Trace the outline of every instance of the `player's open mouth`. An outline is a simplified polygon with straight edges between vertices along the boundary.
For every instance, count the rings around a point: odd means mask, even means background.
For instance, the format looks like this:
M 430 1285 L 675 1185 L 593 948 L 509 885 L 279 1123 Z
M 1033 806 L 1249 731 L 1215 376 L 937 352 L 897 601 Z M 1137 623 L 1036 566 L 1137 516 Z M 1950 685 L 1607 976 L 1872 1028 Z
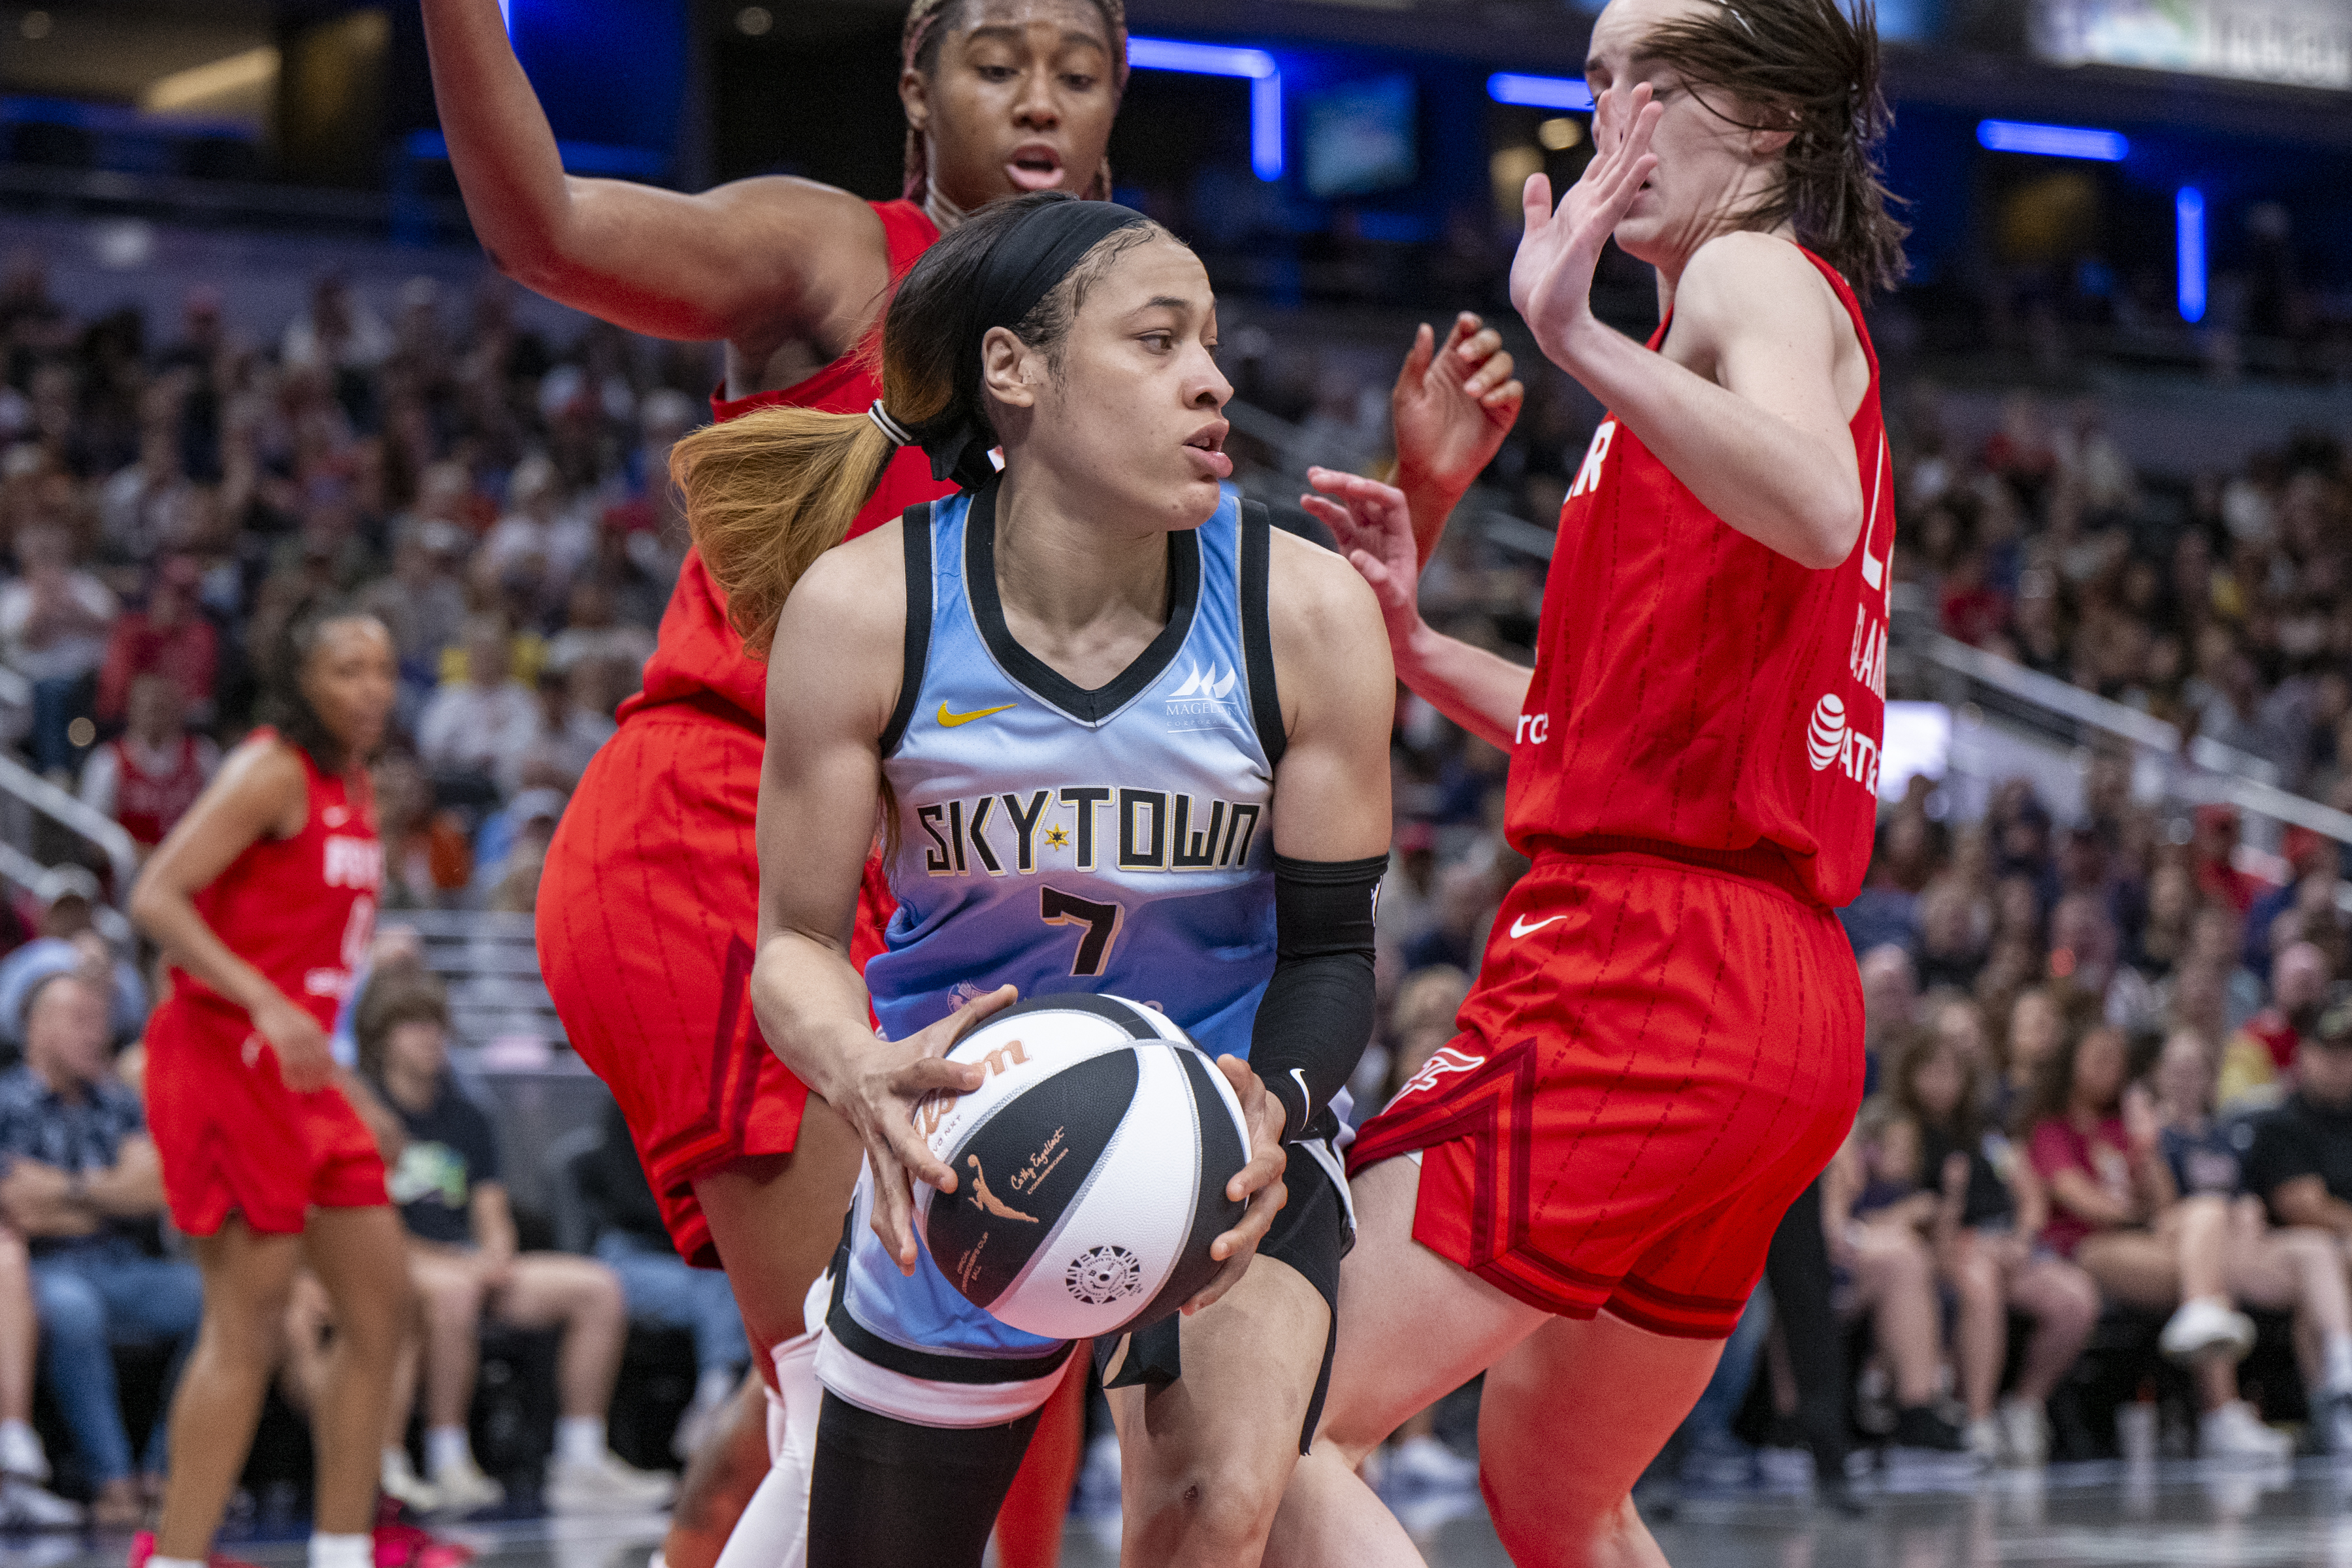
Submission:
M 1232 477 L 1233 461 L 1222 449 L 1230 428 L 1229 424 L 1222 419 L 1202 428 L 1186 441 L 1186 450 L 1199 455 L 1193 459 L 1207 476 L 1220 480 Z
M 1024 192 L 1034 192 L 1059 188 L 1063 182 L 1065 167 L 1059 153 L 1049 146 L 1032 143 L 1016 148 L 1005 166 L 1007 176 L 1012 183 Z

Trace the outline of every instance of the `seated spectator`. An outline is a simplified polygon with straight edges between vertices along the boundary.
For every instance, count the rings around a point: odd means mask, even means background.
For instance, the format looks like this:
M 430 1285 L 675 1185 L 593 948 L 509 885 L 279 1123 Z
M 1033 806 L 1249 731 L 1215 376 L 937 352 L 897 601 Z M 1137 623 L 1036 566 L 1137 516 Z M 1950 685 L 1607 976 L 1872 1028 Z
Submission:
M 621 671 L 624 689 L 635 689 L 656 644 L 652 634 L 642 626 L 618 621 L 613 592 L 599 581 L 584 578 L 573 584 L 567 600 L 564 627 L 549 641 L 546 667 L 566 676 L 583 664 L 607 665 Z
M 2352 1456 L 2352 1300 L 2341 1249 L 2323 1229 L 2273 1226 L 2245 1178 L 2249 1154 L 2257 1134 L 2250 1120 L 2215 1121 L 2215 1079 L 2210 1051 L 2201 1037 L 2179 1030 L 2168 1038 L 2150 1078 L 2162 1125 L 2162 1146 L 2179 1191 L 2189 1196 L 2211 1194 L 2231 1204 L 2231 1220 L 2226 1278 L 2234 1297 L 2249 1305 L 2294 1312 L 2298 1362 L 2320 1439 L 2329 1453 Z
M 1940 1314 L 1932 1254 L 1922 1233 L 1935 1214 L 1937 1195 L 1917 1186 L 1919 1131 L 1882 1095 L 1865 1103 L 1853 1133 L 1822 1176 L 1822 1218 L 1832 1263 L 1840 1275 L 1839 1309 L 1847 1316 L 1869 1315 L 1876 1351 L 1893 1384 L 1896 1413 L 1891 1442 L 1895 1447 L 1955 1454 L 1966 1447 L 1965 1436 L 1936 1407 L 1942 1361 Z
M 1933 1184 L 1940 1200 L 1935 1224 L 1940 1273 L 1958 1300 L 1953 1349 L 1960 1396 L 1968 1413 L 1968 1449 L 1985 1462 L 2040 1467 L 2048 1450 L 2046 1403 L 2074 1364 L 2096 1323 L 2101 1306 L 2096 1284 L 2078 1265 L 2037 1250 L 2035 1241 L 2047 1215 L 2047 1201 L 2008 1142 L 1980 1122 L 1978 1061 L 1941 1033 L 1920 1035 L 1897 1060 L 1889 1090 L 1895 1108 L 1918 1129 L 1918 1182 Z M 2035 1321 L 2013 1392 L 1995 1405 L 2008 1353 L 2008 1310 L 2013 1306 Z
M 2029 1113 L 2032 1165 L 2052 1199 L 2042 1237 L 2053 1252 L 2082 1264 L 2107 1297 L 2141 1309 L 2172 1310 L 2158 1342 L 2166 1354 L 2192 1367 L 2200 1407 L 2199 1450 L 2202 1457 L 2284 1458 L 2293 1447 L 2284 1435 L 2268 1429 L 2238 1393 L 2234 1365 L 2253 1345 L 2253 1325 L 2233 1304 L 2226 1286 L 2229 1206 L 2211 1194 L 2180 1198 L 2164 1153 L 2153 1104 L 2144 1088 L 2126 1084 L 2126 1043 L 2120 1031 L 2103 1024 L 2072 1032 L 2043 1063 Z
M 621 1282 L 606 1265 L 564 1253 L 519 1253 L 490 1121 L 463 1093 L 446 1070 L 446 998 L 428 976 L 387 973 L 362 999 L 355 1024 L 361 1067 L 405 1131 L 388 1184 L 411 1235 L 412 1267 L 424 1310 L 423 1373 L 428 1481 L 444 1507 L 475 1510 L 499 1501 L 504 1489 L 481 1472 L 471 1452 L 467 1426 L 478 1367 L 479 1330 L 486 1318 L 515 1328 L 560 1331 L 557 1444 L 542 1496 L 557 1510 L 658 1508 L 671 1498 L 672 1479 L 630 1468 L 607 1447 L 605 1417 L 624 1347 L 626 1320 Z
M 200 725 L 210 721 L 214 710 L 218 665 L 218 637 L 214 626 L 198 607 L 201 570 L 194 559 L 177 555 L 160 567 L 143 608 L 126 611 L 115 623 L 100 668 L 95 714 L 101 723 L 120 722 L 128 717 L 133 683 L 144 676 L 158 675 L 177 689 L 187 721 Z
M 140 1236 L 164 1211 L 161 1171 L 138 1097 L 111 1075 L 104 993 L 76 973 L 50 975 L 26 1000 L 26 1062 L 0 1080 L 0 1210 L 28 1242 L 37 1316 L 47 1342 L 47 1368 L 74 1441 L 95 1486 L 91 1521 L 105 1529 L 131 1528 L 143 1518 L 145 1501 L 120 1405 L 111 1351 L 118 1342 L 163 1342 L 175 1346 L 174 1368 L 192 1343 L 202 1315 L 202 1285 L 193 1266 L 148 1255 Z M 147 1493 L 160 1496 L 166 1427 L 158 1422 L 145 1458 Z
M 543 668 L 537 684 L 537 711 L 530 737 L 508 759 L 496 781 L 509 796 L 527 787 L 546 786 L 568 793 L 575 787 L 595 752 L 616 731 L 615 721 L 595 706 L 593 697 L 606 672 L 602 667 L 590 663 L 575 666 L 567 676 Z
M 0 1042 L 22 1043 L 29 995 L 39 983 L 54 973 L 79 969 L 110 998 L 108 1023 L 113 1038 L 127 1038 L 142 1027 L 147 1013 L 147 990 L 135 964 L 114 954 L 96 928 L 95 913 L 100 893 L 96 877 L 83 867 L 68 865 L 50 868 L 34 890 L 39 911 L 37 937 L 0 960 Z
M 593 1250 L 620 1278 L 631 1319 L 688 1330 L 693 1336 L 698 1371 L 697 1390 L 673 1436 L 673 1451 L 683 1460 L 713 1431 L 751 1358 L 747 1340 L 730 1282 L 721 1271 L 691 1268 L 678 1258 L 617 1104 L 608 1102 L 601 1119 L 601 1140 L 572 1167 L 590 1225 Z
M 97 748 L 86 761 L 79 793 L 83 802 L 122 826 L 142 852 L 153 849 L 192 805 L 218 766 L 221 750 L 209 736 L 189 731 L 186 699 L 177 685 L 158 672 L 139 675 L 131 682 L 127 700 L 128 726 L 122 734 Z
M 0 1225 L 0 1531 L 72 1529 L 82 1524 L 81 1508 L 44 1489 L 51 1470 L 40 1438 L 31 1424 L 38 1329 L 26 1243 L 12 1230 Z
M 117 606 L 114 595 L 93 575 L 74 566 L 73 539 L 64 528 L 46 523 L 23 530 L 15 543 L 23 575 L 0 587 L 0 648 L 11 665 L 33 683 L 33 732 L 30 738 L 36 764 L 44 773 L 70 769 L 77 749 L 68 731 L 73 719 L 86 716 L 89 680 L 101 666 Z
M 466 671 L 463 680 L 445 681 L 427 702 L 417 722 L 419 757 L 436 775 L 466 775 L 491 781 L 505 770 L 539 731 L 540 705 L 530 689 L 511 679 L 507 628 L 495 619 L 480 618 L 469 624 L 465 644 Z
M 2281 1102 L 2292 1087 L 2292 1073 L 2302 1041 L 2315 1024 L 2326 1000 L 2331 977 L 2328 955 L 2313 943 L 2296 942 L 2281 952 L 2273 965 L 2273 1000 L 2229 1039 L 2221 1060 L 2218 1092 L 2221 1105 L 2234 1110 L 2256 1110 Z

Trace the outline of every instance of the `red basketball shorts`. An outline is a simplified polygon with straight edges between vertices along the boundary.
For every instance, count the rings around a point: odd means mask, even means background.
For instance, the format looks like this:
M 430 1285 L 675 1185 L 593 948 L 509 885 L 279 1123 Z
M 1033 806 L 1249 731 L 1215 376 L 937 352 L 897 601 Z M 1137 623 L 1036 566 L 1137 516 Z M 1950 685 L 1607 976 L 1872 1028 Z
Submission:
M 145 1092 L 151 1128 L 173 1221 L 185 1235 L 209 1237 L 235 1212 L 257 1233 L 299 1234 L 310 1208 L 372 1207 L 388 1204 L 384 1167 L 373 1135 L 338 1088 L 298 1095 L 284 1085 L 275 1056 L 243 1015 L 174 994 L 155 1009 L 147 1026 Z
M 1496 916 L 1478 980 L 1457 1018 L 1461 1031 L 1363 1128 L 1349 1151 L 1350 1170 L 1421 1151 L 1414 1238 L 1518 1299 L 1549 1312 L 1587 1319 L 1602 1309 L 1653 1332 L 1698 1339 L 1727 1337 L 1752 1290 L 1782 1213 L 1832 1157 L 1852 1124 L 1864 1081 L 1863 1016 L 1855 958 L 1835 918 L 1763 882 L 1647 855 L 1545 856 L 1509 894 Z
M 706 1221 L 692 1191 L 693 1180 L 740 1157 L 789 1152 L 795 1141 L 808 1090 L 771 1053 L 755 1022 L 748 989 L 758 917 L 755 826 L 762 740 L 756 732 L 675 703 L 635 713 L 597 753 L 571 800 L 548 854 L 537 901 L 537 944 L 544 978 L 572 1047 L 615 1094 L 679 1255 L 700 1267 L 719 1266 Z M 894 907 L 869 861 L 851 958 L 860 964 L 879 947 L 878 931 Z

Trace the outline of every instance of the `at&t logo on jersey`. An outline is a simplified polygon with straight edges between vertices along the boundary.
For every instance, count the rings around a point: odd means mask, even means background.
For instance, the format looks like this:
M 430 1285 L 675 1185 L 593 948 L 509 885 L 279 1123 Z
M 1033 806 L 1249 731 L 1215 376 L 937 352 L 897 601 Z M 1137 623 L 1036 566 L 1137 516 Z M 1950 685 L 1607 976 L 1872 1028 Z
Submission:
M 1809 764 L 1817 773 L 1839 766 L 1847 779 L 1854 781 L 1875 794 L 1879 777 L 1879 742 L 1873 737 L 1864 734 L 1851 723 L 1844 701 L 1834 693 L 1823 695 L 1814 706 L 1805 736 Z
M 1243 722 L 1239 704 L 1229 700 L 1238 682 L 1238 672 L 1229 668 L 1222 669 L 1213 662 L 1204 669 L 1195 665 L 1190 669 L 1186 679 L 1166 697 L 1167 727 L 1171 732 L 1209 729 Z

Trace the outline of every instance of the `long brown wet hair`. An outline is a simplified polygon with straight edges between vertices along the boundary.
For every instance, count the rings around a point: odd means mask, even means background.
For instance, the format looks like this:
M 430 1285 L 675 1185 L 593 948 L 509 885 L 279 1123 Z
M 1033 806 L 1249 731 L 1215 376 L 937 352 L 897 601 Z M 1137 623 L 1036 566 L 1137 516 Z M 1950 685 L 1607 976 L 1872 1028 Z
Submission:
M 1717 0 L 1704 13 L 1663 24 L 1649 34 L 1643 50 L 1676 67 L 1712 114 L 1747 130 L 1794 132 L 1783 155 L 1784 179 L 1738 218 L 1743 227 L 1766 230 L 1791 222 L 1800 241 L 1826 258 L 1864 297 L 1899 282 L 1906 268 L 1900 245 L 1909 229 L 1889 210 L 1897 201 L 1885 185 L 1879 151 L 1893 121 L 1881 85 L 1874 0 L 1855 0 L 1851 13 L 1837 0 Z M 1709 98 L 1710 88 L 1757 112 L 1756 121 L 1738 120 Z

